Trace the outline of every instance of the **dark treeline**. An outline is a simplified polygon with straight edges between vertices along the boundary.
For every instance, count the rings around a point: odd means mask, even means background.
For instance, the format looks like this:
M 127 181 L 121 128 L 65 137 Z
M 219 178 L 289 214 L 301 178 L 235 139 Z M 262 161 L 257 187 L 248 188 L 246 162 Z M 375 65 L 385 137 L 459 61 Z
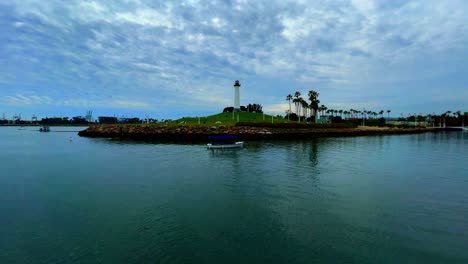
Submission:
M 253 104 L 249 104 L 246 106 L 240 106 L 240 111 L 243 112 L 261 113 L 263 113 L 262 106 L 262 105 L 254 103 Z M 228 112 L 232 112 L 234 111 L 234 107 L 226 107 L 223 109 L 223 113 Z
M 88 122 L 85 118 L 78 116 L 79 117 L 74 117 L 70 119 L 71 118 L 65 117 L 58 117 L 48 118 L 44 118 L 37 122 L 39 124 L 40 124 L 47 125 L 45 124 L 52 125 L 66 125 L 64 124 L 78 125 L 82 124 L 83 125 L 89 124 L 92 122 Z
M 155 123 L 159 120 L 150 118 L 148 119 L 141 119 L 137 117 L 125 118 L 119 118 L 111 116 L 101 116 L 93 122 L 89 122 L 85 117 L 79 116 L 70 118 L 68 117 L 56 117 L 48 118 L 50 117 L 43 118 L 39 120 L 23 120 L 19 119 L 13 120 L 0 120 L 0 125 L 7 125 L 11 124 L 16 125 L 79 125 L 102 124 L 128 124 L 151 123 Z
M 100 116 L 96 122 L 100 124 L 129 124 L 148 123 L 154 123 L 159 121 L 156 119 L 148 118 L 150 119 L 141 119 L 136 117 L 126 118 L 121 118 L 104 116 Z
M 398 119 L 399 121 L 422 122 L 427 122 L 432 123 L 436 126 L 460 126 L 464 125 L 464 126 L 468 124 L 468 112 L 461 113 L 460 111 L 455 112 L 447 111 L 446 113 L 439 115 L 413 115 L 406 118 L 401 117 Z
M 446 113 L 439 115 L 410 115 L 407 117 L 402 116 L 397 119 L 392 119 L 392 120 L 404 122 L 418 122 L 422 125 L 447 126 L 464 126 L 468 125 L 468 112 L 463 113 L 459 112 L 453 113 Z M 331 123 L 348 123 L 358 125 L 362 125 L 364 120 L 366 126 L 381 126 L 386 125 L 387 118 L 383 117 L 382 112 L 373 114 L 369 113 L 363 115 L 359 113 L 354 115 L 348 114 L 351 112 L 343 111 L 340 113 L 336 113 L 332 112 L 327 115 L 322 116 L 322 118 L 326 118 Z M 292 121 L 313 122 L 312 117 L 300 116 L 300 117 L 295 113 L 285 114 L 284 118 Z

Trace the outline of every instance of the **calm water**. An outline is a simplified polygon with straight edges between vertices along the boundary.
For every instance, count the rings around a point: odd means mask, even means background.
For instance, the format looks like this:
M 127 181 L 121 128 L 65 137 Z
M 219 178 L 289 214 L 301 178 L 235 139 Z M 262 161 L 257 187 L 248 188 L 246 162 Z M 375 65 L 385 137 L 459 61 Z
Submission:
M 0 128 L 0 263 L 314 263 L 468 263 L 468 133 L 448 133 L 398 136 L 324 139 L 298 142 L 267 142 L 247 143 L 243 150 L 212 154 L 201 145 L 149 144 L 82 138 L 73 133 L 40 133 L 30 128 L 19 130 L 15 127 Z

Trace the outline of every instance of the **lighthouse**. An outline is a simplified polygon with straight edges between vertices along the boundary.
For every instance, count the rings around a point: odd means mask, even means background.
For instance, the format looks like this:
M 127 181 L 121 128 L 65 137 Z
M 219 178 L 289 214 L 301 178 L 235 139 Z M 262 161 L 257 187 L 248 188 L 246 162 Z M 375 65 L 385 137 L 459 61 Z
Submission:
M 239 81 L 237 79 L 234 84 L 235 91 L 234 104 L 234 110 L 235 112 L 239 112 L 240 110 L 240 90 L 239 92 L 240 86 L 241 86 Z

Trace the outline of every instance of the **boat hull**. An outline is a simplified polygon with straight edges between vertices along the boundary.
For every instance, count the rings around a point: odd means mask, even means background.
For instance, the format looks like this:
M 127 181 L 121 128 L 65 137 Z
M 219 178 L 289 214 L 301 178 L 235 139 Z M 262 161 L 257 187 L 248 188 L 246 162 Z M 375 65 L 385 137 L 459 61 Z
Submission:
M 241 142 L 236 142 L 232 144 L 214 144 L 208 143 L 207 146 L 208 149 L 227 149 L 242 148 L 244 142 L 240 141 Z

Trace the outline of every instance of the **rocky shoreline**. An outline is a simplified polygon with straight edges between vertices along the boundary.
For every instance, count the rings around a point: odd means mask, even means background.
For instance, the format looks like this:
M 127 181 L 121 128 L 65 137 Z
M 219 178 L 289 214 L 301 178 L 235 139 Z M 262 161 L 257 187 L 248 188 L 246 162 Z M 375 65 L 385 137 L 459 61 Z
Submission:
M 245 141 L 268 140 L 290 140 L 307 139 L 323 137 L 344 137 L 412 134 L 431 132 L 437 131 L 432 128 L 380 128 L 376 127 L 340 128 L 296 128 L 292 129 L 278 128 L 269 128 L 234 126 L 218 126 L 214 127 L 202 126 L 166 126 L 144 125 L 93 125 L 85 130 L 79 132 L 78 135 L 83 137 L 100 138 L 108 138 L 130 140 L 138 140 L 162 142 L 178 142 L 182 143 L 199 142 L 207 142 L 208 136 L 213 135 L 237 135 L 239 139 Z

